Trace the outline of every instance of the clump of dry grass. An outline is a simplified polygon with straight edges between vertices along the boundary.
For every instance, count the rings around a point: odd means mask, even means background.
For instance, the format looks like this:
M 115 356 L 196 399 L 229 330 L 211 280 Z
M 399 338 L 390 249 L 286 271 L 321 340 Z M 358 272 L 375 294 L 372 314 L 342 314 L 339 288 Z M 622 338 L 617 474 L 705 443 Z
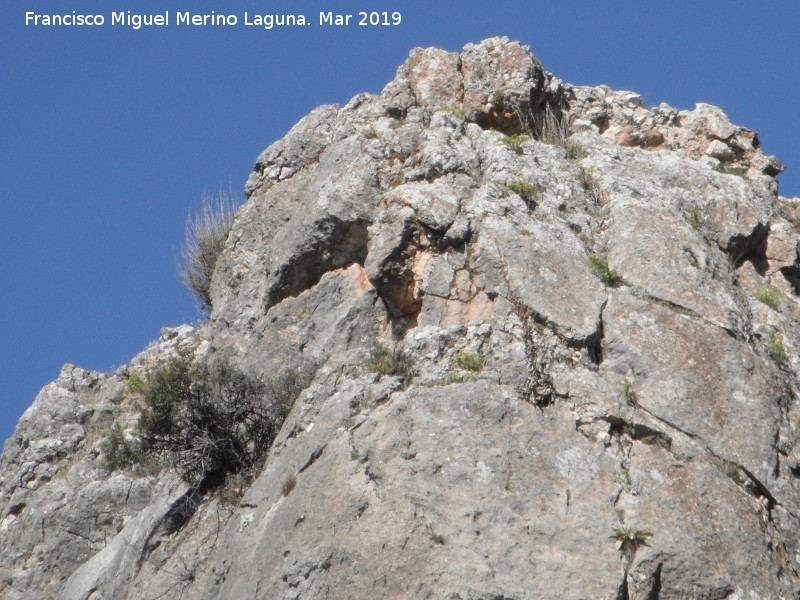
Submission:
M 223 192 L 214 198 L 204 196 L 201 210 L 187 219 L 183 252 L 179 267 L 180 278 L 193 294 L 201 311 L 208 314 L 211 310 L 211 280 L 218 258 L 222 252 L 231 229 L 238 203 L 231 193 Z

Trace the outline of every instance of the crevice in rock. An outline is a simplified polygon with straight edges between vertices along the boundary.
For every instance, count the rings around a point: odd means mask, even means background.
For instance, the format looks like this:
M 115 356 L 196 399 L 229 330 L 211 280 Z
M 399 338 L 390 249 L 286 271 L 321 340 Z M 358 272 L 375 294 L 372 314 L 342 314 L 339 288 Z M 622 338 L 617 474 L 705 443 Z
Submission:
M 17 517 L 26 507 L 26 503 L 22 502 L 10 507 L 6 515 L 7 516 L 12 516 Z
M 272 287 L 265 300 L 265 311 L 287 298 L 296 296 L 316 285 L 325 273 L 356 263 L 363 265 L 367 255 L 368 231 L 369 222 L 365 221 L 344 221 L 332 216 L 324 220 L 313 224 L 314 235 L 306 242 L 306 246 L 298 251 L 293 261 L 283 264 L 277 274 L 277 281 Z
M 171 535 L 184 527 L 192 517 L 203 500 L 202 493 L 196 488 L 191 488 L 176 500 L 165 514 L 158 520 L 142 543 L 141 551 L 136 564 L 136 572 L 138 573 L 143 563 L 147 561 L 152 552 L 160 546 L 162 537 Z
M 600 365 L 603 361 L 603 349 L 604 329 L 603 312 L 607 304 L 608 299 L 601 305 L 598 317 L 597 328 L 594 334 L 590 335 L 586 341 L 586 346 L 590 360 L 596 365 Z
M 769 223 L 766 224 L 758 223 L 749 235 L 736 235 L 731 237 L 725 250 L 734 269 L 738 269 L 745 261 L 750 261 L 756 271 L 762 276 L 766 273 L 768 266 L 766 254 L 767 241 L 769 232 Z
M 627 581 L 628 577 L 627 566 L 624 571 L 622 580 L 615 596 L 615 600 L 630 600 L 629 590 Z
M 545 355 L 541 344 L 537 344 L 534 332 L 536 328 L 545 328 L 547 322 L 545 318 L 526 307 L 518 300 L 510 298 L 516 314 L 522 323 L 528 375 L 521 391 L 522 395 L 530 402 L 541 409 L 554 403 L 556 396 L 551 375 L 549 373 L 551 362 Z
M 695 311 L 691 309 L 671 301 L 653 296 L 648 295 L 647 299 L 653 302 L 678 314 L 679 314 L 695 318 L 701 317 L 701 315 Z
M 661 591 L 661 574 L 663 566 L 663 563 L 659 563 L 655 571 L 652 576 L 651 588 L 646 597 L 645 600 L 659 600 Z
M 643 424 L 632 422 L 616 415 L 605 415 L 597 418 L 603 421 L 605 421 L 609 424 L 608 432 L 610 436 L 618 438 L 624 435 L 628 435 L 632 440 L 637 441 L 646 445 L 657 446 L 671 452 L 672 442 L 672 438 L 665 433 Z M 580 421 L 576 423 L 576 429 L 580 432 L 586 434 L 582 432 L 580 426 L 590 424 L 594 419 L 587 422 Z
M 304 466 L 300 468 L 299 473 L 302 473 L 314 464 L 319 457 L 323 454 L 326 445 L 323 446 L 314 451 L 307 461 Z
M 791 287 L 795 295 L 800 295 L 800 266 L 793 265 L 778 269 L 784 278 Z

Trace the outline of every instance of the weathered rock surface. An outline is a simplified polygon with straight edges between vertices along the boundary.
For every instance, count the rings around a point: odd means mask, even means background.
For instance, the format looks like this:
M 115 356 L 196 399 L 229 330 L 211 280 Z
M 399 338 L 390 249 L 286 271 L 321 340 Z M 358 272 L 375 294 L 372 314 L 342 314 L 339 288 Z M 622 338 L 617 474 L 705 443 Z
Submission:
M 461 600 L 544 598 L 741 600 L 800 598 L 799 281 L 797 200 L 779 197 L 774 177 L 783 167 L 762 152 L 755 133 L 730 123 L 720 109 L 703 104 L 691 111 L 646 107 L 635 93 L 567 85 L 545 71 L 524 46 L 495 37 L 455 53 L 417 48 L 380 95 L 358 95 L 345 106 L 320 106 L 260 156 L 212 283 L 212 320 L 201 329 L 165 330 L 160 341 L 115 374 L 88 373 L 70 365 L 38 397 L 5 447 L 0 478 L 0 597 L 10 599 L 421 598 Z M 187 501 L 187 488 L 173 472 L 105 471 L 102 461 L 102 434 L 115 422 L 135 424 L 137 397 L 124 380 L 180 350 L 210 361 L 224 359 L 261 378 L 314 365 L 317 374 L 297 400 L 259 475 L 235 502 L 218 489 Z M 365 365 L 375 342 L 404 354 L 412 364 L 413 380 L 371 372 Z M 598 268 L 604 260 L 625 281 L 619 286 Z M 566 140 L 545 133 L 547 122 L 571 133 Z

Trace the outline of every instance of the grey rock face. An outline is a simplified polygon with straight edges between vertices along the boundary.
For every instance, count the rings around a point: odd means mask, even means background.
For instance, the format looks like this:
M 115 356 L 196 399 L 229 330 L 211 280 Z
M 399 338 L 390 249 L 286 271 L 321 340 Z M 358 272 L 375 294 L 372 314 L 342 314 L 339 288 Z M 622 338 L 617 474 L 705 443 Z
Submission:
M 570 86 L 547 73 L 524 46 L 495 37 L 455 53 L 417 48 L 380 95 L 359 94 L 345 106 L 320 106 L 260 156 L 246 186 L 249 199 L 238 215 L 212 281 L 213 313 L 204 330 L 170 329 L 129 367 L 108 376 L 67 366 L 24 416 L 4 452 L 0 493 L 0 598 L 218 598 L 655 599 L 800 599 L 800 479 L 798 377 L 800 261 L 798 254 L 798 200 L 779 197 L 773 177 L 782 167 L 761 151 L 755 133 L 730 123 L 720 109 L 702 104 L 692 111 L 646 107 L 634 93 Z M 231 479 L 224 488 L 196 495 L 172 471 L 123 470 L 110 475 L 102 466 L 102 435 L 115 422 L 136 423 L 136 397 L 124 380 L 182 349 L 206 360 L 225 360 L 262 379 L 314 366 L 317 374 L 298 399 L 253 484 Z M 414 378 L 368 366 L 377 343 L 403 358 Z M 545 120 L 554 125 L 569 137 L 545 135 Z

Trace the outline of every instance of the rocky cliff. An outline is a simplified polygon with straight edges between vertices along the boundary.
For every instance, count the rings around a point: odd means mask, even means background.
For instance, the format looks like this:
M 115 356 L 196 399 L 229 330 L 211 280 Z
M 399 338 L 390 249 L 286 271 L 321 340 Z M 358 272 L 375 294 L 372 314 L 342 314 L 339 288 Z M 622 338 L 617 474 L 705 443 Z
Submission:
M 544 70 L 525 46 L 497 37 L 455 52 L 417 48 L 380 95 L 359 94 L 344 106 L 321 106 L 260 155 L 212 280 L 210 321 L 170 330 L 126 367 L 105 375 L 69 365 L 35 399 L 4 448 L 0 481 L 0 597 L 7 599 L 376 599 L 800 599 L 800 473 L 798 376 L 800 263 L 797 228 L 799 200 L 779 197 L 774 177 L 783 167 L 761 151 L 755 132 L 731 124 L 720 109 L 702 104 L 690 111 L 646 106 L 635 93 L 568 85 Z M 170 465 L 108 469 L 106 438 L 116 422 L 134 440 L 143 400 L 135 384 L 173 356 L 227 363 L 263 382 L 298 371 L 312 373 L 254 476 L 193 487 Z

